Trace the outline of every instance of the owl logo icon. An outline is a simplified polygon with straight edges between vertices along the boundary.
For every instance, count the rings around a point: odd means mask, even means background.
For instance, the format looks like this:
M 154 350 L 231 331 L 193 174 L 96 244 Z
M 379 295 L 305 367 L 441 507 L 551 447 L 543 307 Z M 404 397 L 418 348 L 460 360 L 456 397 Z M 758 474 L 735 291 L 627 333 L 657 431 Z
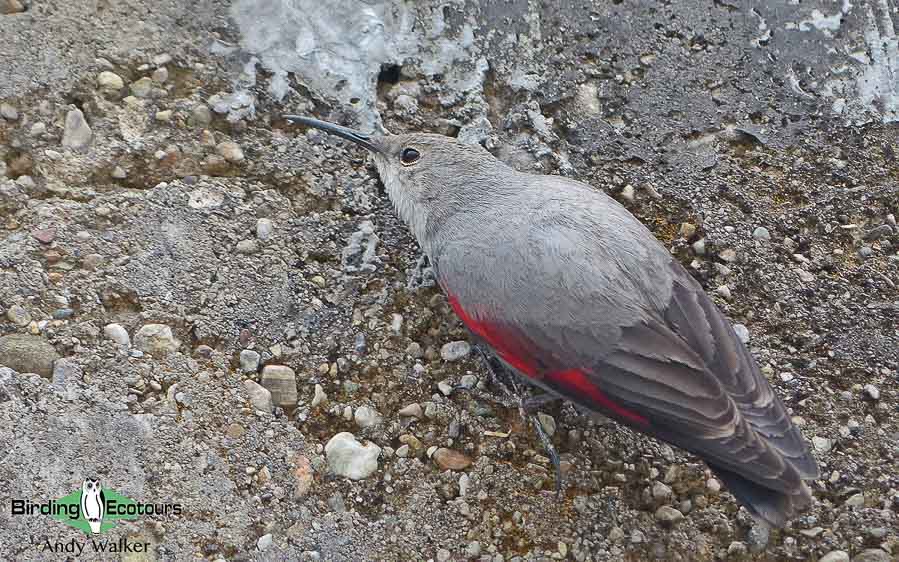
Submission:
M 83 483 L 80 504 L 82 515 L 89 525 L 92 533 L 96 534 L 100 532 L 105 511 L 105 499 L 99 479 L 90 478 L 86 478 Z

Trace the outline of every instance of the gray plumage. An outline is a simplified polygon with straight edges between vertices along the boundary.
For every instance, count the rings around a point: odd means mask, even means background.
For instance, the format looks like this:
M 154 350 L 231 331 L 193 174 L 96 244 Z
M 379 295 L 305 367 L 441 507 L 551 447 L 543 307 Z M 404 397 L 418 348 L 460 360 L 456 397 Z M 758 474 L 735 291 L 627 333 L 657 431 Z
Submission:
M 818 477 L 817 466 L 796 426 L 727 320 L 692 277 L 636 218 L 613 199 L 582 183 L 562 177 L 522 173 L 508 167 L 481 148 L 463 145 L 453 138 L 428 134 L 372 136 L 306 118 L 290 118 L 359 143 L 371 151 L 380 176 L 396 209 L 431 260 L 440 282 L 463 321 L 505 362 L 534 383 L 582 405 L 701 456 L 750 512 L 778 526 L 811 500 L 804 480 Z

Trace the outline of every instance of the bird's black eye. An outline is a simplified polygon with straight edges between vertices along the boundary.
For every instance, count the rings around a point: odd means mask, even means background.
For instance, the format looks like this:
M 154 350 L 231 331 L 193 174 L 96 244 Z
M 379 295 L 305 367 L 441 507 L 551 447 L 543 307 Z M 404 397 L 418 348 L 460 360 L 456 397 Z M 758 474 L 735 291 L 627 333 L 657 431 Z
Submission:
M 421 155 L 416 149 L 407 147 L 408 148 L 404 148 L 401 154 L 401 160 L 402 164 L 407 165 L 411 165 L 415 163 L 419 160 Z

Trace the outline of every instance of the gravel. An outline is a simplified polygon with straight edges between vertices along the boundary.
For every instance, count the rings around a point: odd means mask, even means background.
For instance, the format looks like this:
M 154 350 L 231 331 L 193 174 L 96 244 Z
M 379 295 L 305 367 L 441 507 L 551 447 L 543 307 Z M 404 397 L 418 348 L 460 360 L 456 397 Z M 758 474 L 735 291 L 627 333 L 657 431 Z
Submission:
M 447 343 L 442 346 L 440 351 L 440 355 L 444 361 L 451 362 L 458 361 L 469 355 L 471 348 L 470 344 L 464 340 L 460 340 Z

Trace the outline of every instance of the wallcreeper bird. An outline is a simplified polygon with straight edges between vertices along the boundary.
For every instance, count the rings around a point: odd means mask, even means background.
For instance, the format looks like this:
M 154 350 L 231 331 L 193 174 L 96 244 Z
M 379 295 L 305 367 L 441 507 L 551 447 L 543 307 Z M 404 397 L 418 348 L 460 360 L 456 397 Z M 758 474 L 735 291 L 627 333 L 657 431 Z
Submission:
M 753 515 L 779 527 L 812 500 L 804 480 L 818 478 L 818 468 L 805 440 L 727 320 L 692 277 L 633 215 L 611 198 L 585 184 L 564 177 L 519 172 L 500 162 L 479 146 L 466 146 L 453 138 L 431 134 L 370 135 L 307 117 L 285 116 L 291 121 L 314 127 L 361 145 L 370 151 L 388 195 L 428 257 L 453 309 L 474 335 L 508 367 L 549 392 L 700 456 Z

